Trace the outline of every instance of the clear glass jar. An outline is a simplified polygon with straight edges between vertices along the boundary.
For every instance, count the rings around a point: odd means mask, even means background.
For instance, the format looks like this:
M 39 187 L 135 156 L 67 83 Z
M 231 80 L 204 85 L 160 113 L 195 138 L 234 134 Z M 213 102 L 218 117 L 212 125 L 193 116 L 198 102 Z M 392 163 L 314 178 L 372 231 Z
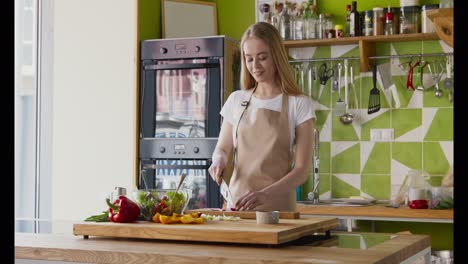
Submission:
M 393 35 L 394 33 L 393 28 L 394 21 L 393 23 L 394 14 L 390 12 L 384 14 L 385 19 L 384 32 L 385 35 Z
M 383 8 L 379 7 L 375 7 L 374 9 L 373 7 L 373 23 L 372 21 L 373 27 L 373 35 L 375 36 L 384 34 L 384 17 Z
M 367 11 L 363 11 L 362 30 L 362 35 L 365 36 L 372 36 L 373 34 L 373 10 L 365 10 Z
M 398 7 L 389 7 L 391 8 L 385 7 L 387 8 L 383 8 L 384 15 L 385 17 L 385 14 L 390 12 L 393 13 L 393 34 L 399 34 L 399 26 L 400 8 Z
M 421 32 L 424 33 L 434 33 L 435 31 L 435 29 L 433 21 L 427 17 L 427 11 L 429 10 L 438 9 L 440 5 L 436 4 L 431 4 L 433 5 L 423 5 L 421 9 Z
M 318 37 L 316 31 L 317 33 L 316 27 L 317 29 L 318 17 L 315 13 L 312 13 L 310 17 L 308 17 L 305 21 L 305 31 L 306 39 L 315 39 Z
M 419 6 L 406 6 L 400 8 L 400 28 L 399 33 L 402 34 L 406 34 L 419 33 L 421 32 L 420 28 L 421 22 L 421 7 Z

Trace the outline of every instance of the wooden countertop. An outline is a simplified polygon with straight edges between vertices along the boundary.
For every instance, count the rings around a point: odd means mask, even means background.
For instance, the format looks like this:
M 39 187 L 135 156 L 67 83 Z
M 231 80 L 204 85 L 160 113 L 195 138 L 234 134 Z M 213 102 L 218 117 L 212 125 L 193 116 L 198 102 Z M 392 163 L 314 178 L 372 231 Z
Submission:
M 453 209 L 444 210 L 426 209 L 412 209 L 405 207 L 396 208 L 386 207 L 385 204 L 378 204 L 367 206 L 354 207 L 321 205 L 317 206 L 297 203 L 297 209 L 301 215 L 307 214 L 318 215 L 344 216 L 363 217 L 378 217 L 401 218 L 414 218 L 423 220 L 425 219 L 430 220 L 442 219 L 449 220 L 453 220 Z
M 74 236 L 70 234 L 45 234 L 15 233 L 15 258 L 24 259 L 94 263 L 220 263 L 302 263 L 345 263 L 349 264 L 378 263 L 398 263 L 430 247 L 431 241 L 430 236 L 424 235 L 400 235 L 365 250 L 361 249 L 343 248 L 316 246 L 286 246 L 274 247 L 246 246 L 234 244 L 197 243 L 162 241 L 158 240 L 93 237 L 87 240 L 80 236 Z

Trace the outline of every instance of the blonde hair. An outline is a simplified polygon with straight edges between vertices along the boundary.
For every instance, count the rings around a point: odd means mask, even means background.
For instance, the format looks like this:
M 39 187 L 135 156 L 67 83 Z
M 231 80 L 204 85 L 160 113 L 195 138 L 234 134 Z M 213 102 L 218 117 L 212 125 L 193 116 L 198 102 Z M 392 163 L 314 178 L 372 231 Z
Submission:
M 241 55 L 241 88 L 248 90 L 253 88 L 257 85 L 255 80 L 248 70 L 246 65 L 243 47 L 246 41 L 250 38 L 254 37 L 259 39 L 265 43 L 265 45 L 269 46 L 274 65 L 276 66 L 277 77 L 276 77 L 281 85 L 282 92 L 288 95 L 302 95 L 302 93 L 293 77 L 292 69 L 288 61 L 288 54 L 277 29 L 271 24 L 264 22 L 257 22 L 249 27 L 243 34 L 240 45 Z

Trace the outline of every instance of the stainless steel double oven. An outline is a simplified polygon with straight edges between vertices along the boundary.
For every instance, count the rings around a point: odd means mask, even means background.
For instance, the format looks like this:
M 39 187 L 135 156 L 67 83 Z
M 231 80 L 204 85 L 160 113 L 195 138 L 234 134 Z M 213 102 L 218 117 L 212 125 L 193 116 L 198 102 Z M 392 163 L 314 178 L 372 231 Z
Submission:
M 192 194 L 187 209 L 208 208 L 219 208 L 222 203 L 218 185 L 212 180 L 207 171 L 211 163 L 211 157 L 217 141 L 222 120 L 219 112 L 228 95 L 234 90 L 238 89 L 240 72 L 239 50 L 237 42 L 225 36 L 212 36 L 208 37 L 143 40 L 140 47 L 139 131 L 139 168 L 138 189 L 175 189 L 183 172 L 187 175 L 182 186 Z

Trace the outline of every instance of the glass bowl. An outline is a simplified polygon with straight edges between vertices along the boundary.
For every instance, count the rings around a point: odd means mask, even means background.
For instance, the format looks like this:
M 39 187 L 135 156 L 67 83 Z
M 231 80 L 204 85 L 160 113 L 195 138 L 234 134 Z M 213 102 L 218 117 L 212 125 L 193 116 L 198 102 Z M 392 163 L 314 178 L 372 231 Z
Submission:
M 179 190 L 176 195 L 175 189 L 141 189 L 132 192 L 131 199 L 139 205 L 141 211 L 140 215 L 144 220 L 148 221 L 152 221 L 152 217 L 157 213 L 169 216 L 173 216 L 173 213 L 179 214 L 183 214 L 188 204 L 191 197 L 191 189 L 185 189 Z

